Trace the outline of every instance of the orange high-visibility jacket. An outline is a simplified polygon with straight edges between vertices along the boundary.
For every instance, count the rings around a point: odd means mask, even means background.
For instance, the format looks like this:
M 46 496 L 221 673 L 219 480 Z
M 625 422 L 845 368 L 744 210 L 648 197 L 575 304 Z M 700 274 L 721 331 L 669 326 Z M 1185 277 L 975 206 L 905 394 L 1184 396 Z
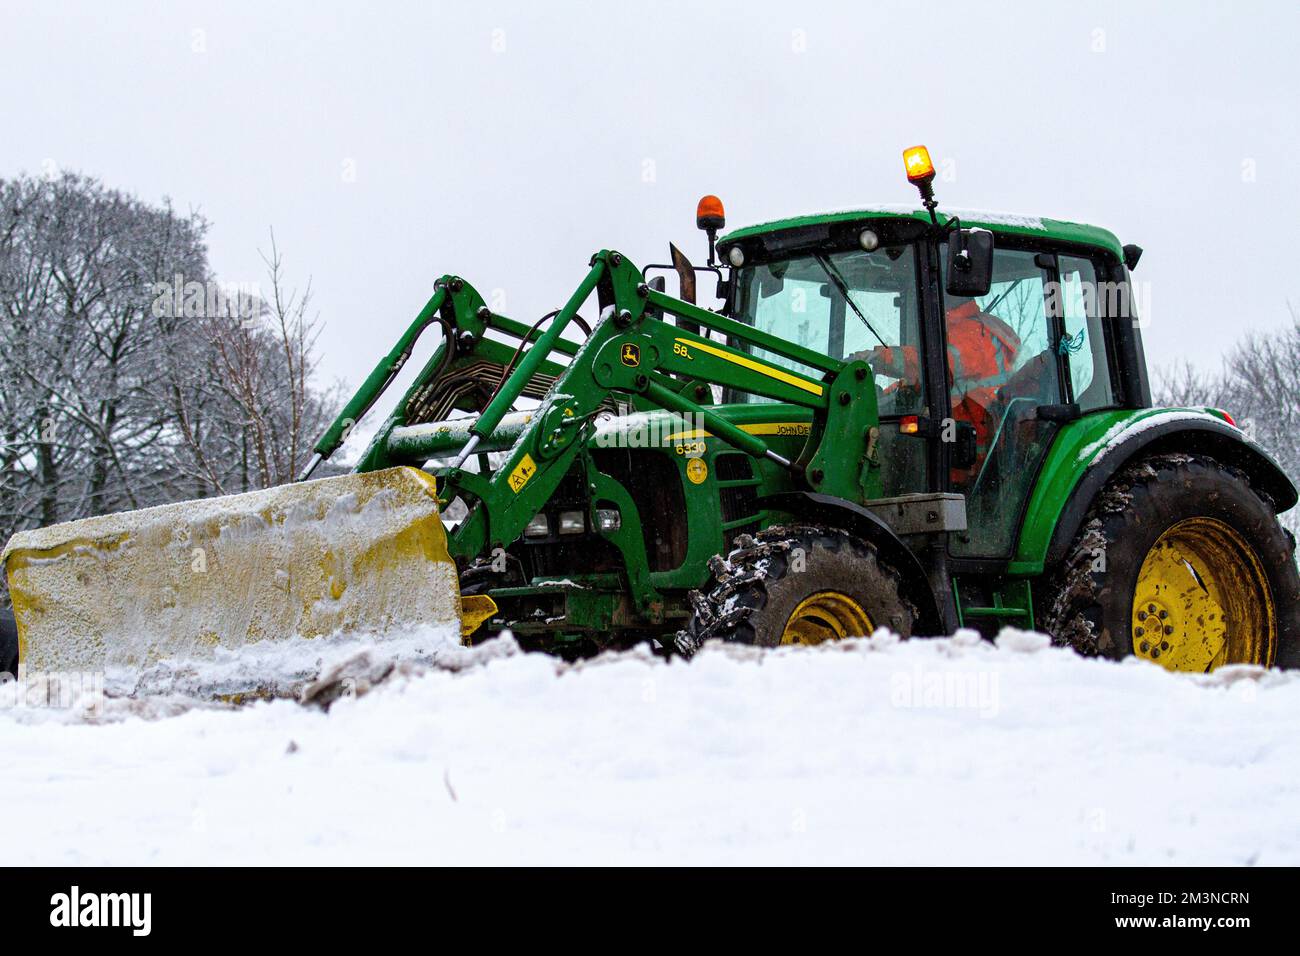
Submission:
M 1011 378 L 1021 343 L 1020 338 L 1004 321 L 993 315 L 980 312 L 975 300 L 971 300 L 947 312 L 949 379 L 955 399 L 970 399 L 986 409 L 992 404 L 998 389 Z
M 993 420 L 989 410 L 996 400 L 998 389 L 1011 378 L 1021 345 L 1020 338 L 1009 325 L 994 315 L 982 313 L 973 299 L 947 311 L 948 365 L 954 420 L 971 422 L 976 430 L 976 444 L 982 458 L 992 437 Z M 914 346 L 880 347 L 873 351 L 874 364 L 880 370 L 905 382 L 920 383 L 919 358 Z
M 954 395 L 954 405 L 968 396 L 987 408 L 996 392 L 1011 376 L 1021 344 L 1019 337 L 1009 325 L 994 315 L 982 313 L 973 299 L 947 312 L 949 381 Z M 873 365 L 887 374 L 911 383 L 919 383 L 919 360 L 916 348 L 909 346 L 885 347 L 873 349 Z

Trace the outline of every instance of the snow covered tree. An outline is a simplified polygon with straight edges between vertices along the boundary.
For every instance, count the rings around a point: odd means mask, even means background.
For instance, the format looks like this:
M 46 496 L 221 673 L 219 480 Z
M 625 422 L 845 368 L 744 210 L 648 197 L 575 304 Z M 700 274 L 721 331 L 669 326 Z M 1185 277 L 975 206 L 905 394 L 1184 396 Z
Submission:
M 1218 372 L 1203 371 L 1186 362 L 1178 363 L 1158 375 L 1154 398 L 1157 405 L 1218 407 L 1227 410 L 1245 432 L 1273 455 L 1286 473 L 1295 481 L 1300 482 L 1300 367 L 1300 316 L 1293 305 L 1288 303 L 1292 324 L 1277 331 L 1249 334 L 1228 353 Z M 1300 525 L 1293 517 L 1287 522 L 1291 527 Z
M 289 481 L 310 454 L 310 442 L 326 422 L 327 402 L 312 381 L 317 320 L 309 315 L 310 287 L 300 294 L 287 289 L 281 256 L 272 236 L 268 295 L 222 289 L 210 271 L 205 244 L 206 222 L 196 214 L 181 215 L 168 204 L 150 205 L 88 177 L 70 173 L 51 179 L 19 177 L 0 184 L 0 535 L 53 522 L 182 499 L 240 491 Z

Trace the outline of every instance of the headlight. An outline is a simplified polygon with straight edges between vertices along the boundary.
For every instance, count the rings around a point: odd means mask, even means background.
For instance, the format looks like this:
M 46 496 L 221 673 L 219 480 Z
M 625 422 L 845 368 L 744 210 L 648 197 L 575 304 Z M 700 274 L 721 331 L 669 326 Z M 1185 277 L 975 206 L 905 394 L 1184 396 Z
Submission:
M 560 534 L 579 534 L 585 532 L 585 519 L 583 511 L 564 511 L 559 513 L 559 521 L 558 530 Z
M 862 249 L 869 252 L 873 251 L 879 247 L 879 239 L 877 234 L 871 229 L 863 229 L 859 236 L 859 242 Z
M 550 531 L 548 519 L 545 513 L 539 513 L 527 524 L 523 532 L 525 537 L 549 537 Z
M 616 509 L 597 509 L 595 513 L 596 524 L 599 531 L 603 533 L 607 533 L 617 531 L 621 528 L 621 513 Z
M 745 258 L 744 253 L 740 246 L 736 245 L 731 247 L 727 253 L 728 259 L 732 266 L 738 268 L 744 264 Z

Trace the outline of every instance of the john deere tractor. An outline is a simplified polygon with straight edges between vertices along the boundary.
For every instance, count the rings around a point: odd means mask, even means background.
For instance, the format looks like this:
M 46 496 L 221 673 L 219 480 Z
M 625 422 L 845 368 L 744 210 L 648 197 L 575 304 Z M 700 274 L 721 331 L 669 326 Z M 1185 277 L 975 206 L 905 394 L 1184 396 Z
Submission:
M 564 307 L 526 324 L 492 311 L 469 281 L 450 274 L 325 434 L 304 477 L 330 456 L 396 377 L 423 331 L 439 329 L 438 347 L 378 429 L 352 473 L 246 495 L 82 521 L 15 536 L 5 552 L 25 658 L 44 667 L 143 664 L 162 656 L 350 627 L 378 632 L 422 622 L 457 623 L 467 643 L 510 630 L 523 644 L 572 657 L 640 642 L 688 656 L 710 639 L 758 645 L 815 644 L 887 628 L 905 637 L 946 634 L 965 626 L 991 636 L 1004 626 L 1042 629 L 1086 655 L 1143 657 L 1171 670 L 1206 671 L 1223 664 L 1296 665 L 1300 660 L 1299 586 L 1292 538 L 1276 517 L 1297 502 L 1295 486 L 1222 409 L 1152 407 L 1132 278 L 1142 250 L 1095 226 L 1019 216 L 940 213 L 928 154 L 920 146 L 904 152 L 907 177 L 921 190 L 922 208 L 874 208 L 785 219 L 725 233 L 722 202 L 706 196 L 697 213 L 710 253 L 699 268 L 674 249 L 672 265 L 639 268 L 617 251 L 600 250 Z M 696 304 L 701 282 L 715 286 L 717 309 Z

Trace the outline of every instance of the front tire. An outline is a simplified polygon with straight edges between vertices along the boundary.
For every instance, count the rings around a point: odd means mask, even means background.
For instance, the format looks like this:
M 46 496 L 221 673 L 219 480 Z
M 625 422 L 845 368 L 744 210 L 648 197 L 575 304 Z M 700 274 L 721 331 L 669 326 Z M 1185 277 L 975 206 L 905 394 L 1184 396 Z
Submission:
M 736 548 L 726 558 L 716 557 L 711 561 L 712 583 L 691 595 L 693 614 L 686 629 L 677 633 L 676 648 L 688 656 L 710 638 L 768 648 L 788 644 L 811 644 L 870 634 L 878 627 L 887 627 L 905 638 L 911 635 L 917 611 L 905 597 L 896 571 L 881 562 L 874 546 L 839 529 L 797 525 L 772 527 L 752 536 L 740 535 Z
M 1280 527 L 1271 504 L 1252 488 L 1245 474 L 1204 456 L 1166 453 L 1124 468 L 1098 497 L 1055 580 L 1045 626 L 1054 639 L 1085 654 L 1121 658 L 1134 654 L 1172 670 L 1205 672 L 1225 664 L 1300 665 L 1300 579 L 1294 559 L 1294 540 Z

